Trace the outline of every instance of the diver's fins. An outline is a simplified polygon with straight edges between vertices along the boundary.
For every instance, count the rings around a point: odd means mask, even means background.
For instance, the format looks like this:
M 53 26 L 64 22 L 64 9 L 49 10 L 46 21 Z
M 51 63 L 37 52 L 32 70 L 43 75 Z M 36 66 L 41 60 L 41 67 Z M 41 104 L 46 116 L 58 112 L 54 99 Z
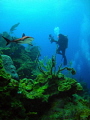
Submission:
M 11 41 L 3 36 L 2 36 L 6 41 L 7 42 L 6 45 L 8 45 Z
M 63 64 L 66 65 L 67 65 L 67 60 L 65 55 Z

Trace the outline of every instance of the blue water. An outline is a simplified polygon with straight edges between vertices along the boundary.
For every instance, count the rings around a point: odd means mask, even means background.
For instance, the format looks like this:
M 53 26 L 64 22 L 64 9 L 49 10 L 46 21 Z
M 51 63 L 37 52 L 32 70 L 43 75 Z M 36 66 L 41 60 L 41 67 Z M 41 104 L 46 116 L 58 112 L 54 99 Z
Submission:
M 0 0 L 0 33 L 6 31 L 9 33 L 11 26 L 19 22 L 20 22 L 20 24 L 17 28 L 12 35 L 19 38 L 23 35 L 21 34 L 24 33 L 28 36 L 34 37 L 34 39 L 33 44 L 40 47 L 41 52 L 41 56 L 40 59 L 44 58 L 44 56 L 48 56 L 48 58 L 52 58 L 50 57 L 55 54 L 56 48 L 56 44 L 54 43 L 51 44 L 48 38 L 48 34 L 52 34 L 56 40 L 57 36 L 54 31 L 55 27 L 59 27 L 60 31 L 58 32 L 68 36 L 69 42 L 69 43 L 68 47 L 66 51 L 66 55 L 68 60 L 68 66 L 74 67 L 78 73 L 74 76 L 78 81 L 82 79 L 83 81 L 87 83 L 88 87 L 90 87 L 90 10 L 89 8 L 90 4 L 89 0 Z M 57 66 L 61 64 L 62 62 L 62 57 L 59 55 L 57 55 Z

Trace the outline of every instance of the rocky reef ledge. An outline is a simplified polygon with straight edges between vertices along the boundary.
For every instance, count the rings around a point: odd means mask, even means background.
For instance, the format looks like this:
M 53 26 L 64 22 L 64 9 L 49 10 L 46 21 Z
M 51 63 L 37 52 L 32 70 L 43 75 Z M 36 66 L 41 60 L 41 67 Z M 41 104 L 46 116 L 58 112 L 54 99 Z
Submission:
M 41 68 L 43 67 L 39 67 L 40 72 L 37 74 L 35 79 L 30 79 L 24 78 L 18 81 L 18 80 L 13 79 L 9 73 L 7 73 L 3 66 L 2 58 L 0 55 L 0 116 L 1 120 L 48 120 L 89 120 L 90 118 L 90 98 L 88 95 L 88 99 L 84 99 L 84 95 L 82 94 L 84 91 L 84 90 L 81 84 L 79 83 L 74 79 L 67 77 L 60 72 L 62 69 L 57 72 L 59 73 L 52 73 L 52 71 L 45 71 Z M 67 69 L 69 68 L 64 68 Z M 73 69 L 68 69 L 71 70 Z

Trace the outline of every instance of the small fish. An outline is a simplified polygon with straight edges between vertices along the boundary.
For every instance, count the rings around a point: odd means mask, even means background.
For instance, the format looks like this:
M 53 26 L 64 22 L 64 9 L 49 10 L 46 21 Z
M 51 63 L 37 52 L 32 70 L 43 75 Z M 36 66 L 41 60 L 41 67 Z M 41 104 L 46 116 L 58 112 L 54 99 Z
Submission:
M 35 39 L 33 37 L 25 36 L 25 34 L 23 32 L 22 38 L 17 39 L 13 40 L 12 41 L 8 39 L 3 36 L 2 36 L 6 41 L 7 42 L 6 45 L 7 45 L 12 42 L 14 42 L 20 44 L 27 44 L 32 45 L 32 43 L 31 42 Z

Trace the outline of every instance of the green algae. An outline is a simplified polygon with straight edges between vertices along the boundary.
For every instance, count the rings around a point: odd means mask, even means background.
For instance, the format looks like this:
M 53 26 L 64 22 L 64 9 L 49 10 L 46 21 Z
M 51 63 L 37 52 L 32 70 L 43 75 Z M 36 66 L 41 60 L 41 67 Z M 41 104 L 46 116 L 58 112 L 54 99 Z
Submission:
M 74 79 L 67 77 L 63 74 L 62 73 L 63 70 L 67 70 L 73 74 L 73 75 L 77 72 L 72 68 L 64 67 L 63 69 L 61 65 L 60 65 L 57 71 L 56 68 L 56 62 L 54 56 L 50 59 L 46 58 L 46 60 L 38 61 L 36 55 L 35 59 L 33 55 L 32 59 L 29 56 L 28 58 L 29 53 L 23 54 L 26 52 L 21 50 L 23 47 L 17 45 L 15 46 L 12 45 L 11 50 L 12 52 L 16 51 L 16 52 L 20 51 L 19 52 L 18 54 L 14 53 L 15 56 L 11 55 L 12 58 L 14 62 L 15 62 L 18 69 L 17 69 L 21 77 L 19 81 L 12 79 L 10 75 L 6 73 L 3 67 L 2 62 L 1 55 L 0 58 L 0 99 L 0 115 L 1 119 L 5 119 L 10 120 L 10 119 L 15 120 L 26 120 L 48 120 L 46 119 L 53 120 L 59 119 L 62 120 L 66 119 L 69 120 L 89 120 L 90 118 L 90 97 L 89 100 L 83 98 L 83 96 L 80 96 L 79 92 L 83 92 L 83 88 L 80 83 L 79 83 Z M 38 66 L 38 71 L 36 74 L 32 74 L 31 75 L 33 68 L 37 70 L 37 66 Z M 10 56 L 10 52 L 8 48 L 7 50 L 3 51 L 4 53 L 8 53 Z M 29 67 L 32 68 L 32 70 L 27 68 Z M 33 64 L 33 60 L 35 60 L 34 62 Z M 29 62 L 29 57 L 30 59 L 30 61 Z M 31 53 L 30 56 L 32 56 Z M 20 57 L 21 59 L 18 58 Z M 27 72 L 28 74 L 25 73 Z M 33 75 L 33 79 L 32 76 L 32 75 Z
M 64 75 L 61 73 L 60 73 L 57 75 L 54 74 L 50 75 L 50 71 L 49 73 L 48 70 L 46 74 L 46 70 L 44 75 L 41 71 L 37 76 L 35 79 L 32 79 L 24 78 L 18 81 L 15 80 L 10 77 L 11 76 L 7 77 L 4 76 L 8 76 L 5 72 L 2 74 L 1 75 L 4 80 L 3 85 L 3 87 L 0 86 L 1 88 L 1 92 L 0 97 L 2 98 L 1 101 L 2 101 L 0 107 L 5 107 L 3 106 L 9 107 L 6 113 L 6 109 L 2 109 L 0 110 L 1 118 L 9 120 L 14 118 L 11 116 L 15 115 L 15 111 L 17 114 L 15 117 L 15 119 L 20 119 L 25 120 L 23 119 L 31 120 L 31 116 L 33 116 L 32 120 L 36 119 L 37 120 L 43 120 L 50 119 L 48 120 L 57 119 L 61 119 L 61 120 L 65 119 L 76 120 L 80 118 L 80 120 L 84 119 L 88 120 L 88 119 L 90 115 L 90 108 L 88 100 L 82 99 L 84 98 L 78 95 L 78 91 L 82 91 L 83 89 L 80 83 L 78 83 L 75 79 L 69 78 L 68 78 Z M 0 71 L 4 71 L 3 67 L 1 62 L 0 63 L 1 68 Z M 46 113 L 44 110 L 41 110 L 45 108 L 47 111 Z M 36 107 L 39 107 L 39 109 L 36 109 Z M 41 115 L 40 114 L 41 111 L 43 111 Z M 37 114 L 32 114 L 32 113 L 36 113 Z M 2 82 L 2 81 L 0 82 L 1 84 Z M 39 105 L 42 104 L 42 106 Z M 49 103 L 50 105 L 50 106 L 48 105 Z M 67 93 L 72 93 L 70 94 Z M 8 98 L 8 103 L 7 101 Z M 79 84 L 79 88 L 78 86 Z M 73 89 L 73 93 L 72 91 Z M 63 97 L 62 95 L 63 93 Z

